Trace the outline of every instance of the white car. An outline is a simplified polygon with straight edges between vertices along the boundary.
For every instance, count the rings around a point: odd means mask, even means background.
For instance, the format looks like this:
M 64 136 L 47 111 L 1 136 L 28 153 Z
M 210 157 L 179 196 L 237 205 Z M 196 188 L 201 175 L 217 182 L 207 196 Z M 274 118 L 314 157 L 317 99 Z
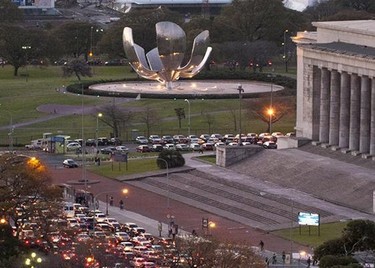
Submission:
M 165 144 L 164 147 L 165 149 L 170 150 L 175 150 L 176 148 L 174 144 Z
M 181 144 L 176 144 L 176 150 L 181 151 L 188 151 L 189 149 L 188 145 L 183 143 Z
M 199 151 L 201 147 L 198 143 L 191 143 L 190 145 L 190 149 L 194 151 Z
M 116 151 L 124 152 L 128 152 L 129 150 L 130 149 L 125 146 L 116 146 L 115 149 L 116 147 Z
M 66 147 L 67 151 L 73 151 L 82 147 L 81 146 L 78 142 L 70 142 L 72 143 L 68 143 Z

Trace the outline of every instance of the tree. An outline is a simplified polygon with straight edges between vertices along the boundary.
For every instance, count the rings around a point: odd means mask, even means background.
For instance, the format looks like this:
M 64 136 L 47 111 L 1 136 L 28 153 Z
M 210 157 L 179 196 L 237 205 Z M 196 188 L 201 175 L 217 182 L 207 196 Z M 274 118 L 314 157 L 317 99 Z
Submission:
M 225 57 L 227 61 L 231 60 L 239 64 L 239 67 L 244 70 L 247 67 L 253 68 L 254 73 L 257 69 L 261 72 L 264 66 L 267 66 L 270 59 L 274 56 L 277 49 L 276 45 L 274 43 L 266 41 L 262 41 L 258 41 L 250 42 L 241 42 L 237 41 L 231 42 L 226 42 L 220 45 L 220 50 Z
M 65 23 L 54 29 L 52 32 L 58 39 L 62 45 L 62 49 L 65 54 L 77 58 L 83 55 L 86 62 L 88 61 L 88 55 L 91 50 L 97 43 L 101 39 L 102 33 L 95 30 L 101 27 L 85 22 L 78 22 L 73 22 Z
M 102 107 L 100 110 L 101 111 L 103 115 L 100 119 L 101 121 L 107 125 L 112 128 L 112 132 L 114 137 L 118 137 L 118 138 L 122 137 L 122 134 L 123 130 L 127 130 L 131 125 L 134 115 L 134 113 L 129 110 L 123 109 L 121 109 L 117 106 L 113 104 Z
M 282 1 L 276 0 L 234 0 L 232 4 L 224 8 L 220 17 L 223 16 L 219 21 L 223 21 L 231 27 L 231 31 L 236 35 L 236 37 L 226 41 L 248 41 L 250 42 L 258 40 L 278 40 L 281 34 L 286 28 L 287 22 L 286 13 L 287 15 L 286 9 L 283 5 Z
M 0 23 L 6 22 L 4 23 L 10 23 L 20 21 L 24 20 L 23 19 L 23 14 L 22 10 L 17 7 L 12 1 L 8 0 L 1 0 L 0 3 Z
M 375 243 L 373 237 L 375 237 L 375 223 L 369 220 L 354 220 L 349 222 L 343 232 L 341 237 L 336 239 L 330 240 L 317 247 L 314 251 L 314 259 L 323 261 L 324 259 L 323 263 L 327 263 L 326 267 L 332 267 L 332 264 L 341 265 L 353 263 L 350 258 L 338 258 L 344 256 L 351 257 L 357 252 L 366 252 L 367 257 L 370 256 L 374 257 Z M 320 266 L 323 265 L 320 262 Z
M 18 239 L 17 238 L 13 236 L 13 232 L 12 228 L 9 223 L 6 221 L 1 223 L 0 224 L 0 268 L 3 268 L 12 267 L 11 263 L 12 261 L 12 257 L 13 257 L 17 256 L 20 252 L 20 246 L 21 246 Z
M 86 76 L 90 77 L 92 76 L 91 67 L 86 63 L 78 59 L 77 59 L 70 61 L 70 62 L 62 67 L 63 71 L 63 76 L 66 77 L 70 76 L 74 74 L 80 82 L 81 80 L 81 76 L 85 77 Z
M 150 106 L 146 106 L 142 113 L 141 111 L 140 118 L 140 122 L 144 124 L 145 124 L 146 128 L 147 136 L 150 136 L 150 132 L 152 128 L 160 123 L 160 118 L 156 110 L 151 108 Z
M 232 268 L 246 268 L 250 266 L 254 268 L 264 268 L 264 260 L 253 251 L 249 245 L 238 245 L 227 243 L 220 243 L 214 239 L 210 239 L 193 236 L 185 236 L 183 237 L 177 237 L 176 242 L 177 258 L 184 263 L 186 263 L 187 267 L 202 267 L 207 268 L 211 267 Z
M 272 103 L 272 107 L 271 106 L 270 99 L 264 98 L 249 100 L 245 102 L 246 109 L 249 116 L 251 117 L 255 116 L 267 124 L 267 132 L 269 132 L 271 124 L 275 123 L 282 119 L 290 110 L 294 109 L 294 106 L 290 108 L 290 105 L 286 99 L 285 101 L 281 98 L 274 98 Z M 269 113 L 272 108 L 272 113 Z
M 0 28 L 0 56 L 5 59 L 6 59 L 8 63 L 14 67 L 14 76 L 18 76 L 18 69 L 23 66 L 27 64 L 28 60 L 37 57 L 37 50 L 34 48 L 37 48 L 38 44 L 33 31 L 16 25 L 10 24 L 2 24 Z
M 175 108 L 175 113 L 176 113 L 179 124 L 179 129 L 181 129 L 181 120 L 185 118 L 185 113 L 184 108 Z
M 20 225 L 26 220 L 28 221 L 34 217 L 45 218 L 44 220 L 50 220 L 61 215 L 62 211 L 62 192 L 58 187 L 51 184 L 51 178 L 47 172 L 44 165 L 37 159 L 21 155 L 16 155 L 7 153 L 0 156 L 0 210 L 5 218 L 14 223 L 17 238 L 20 231 Z M 46 225 L 40 225 L 40 228 L 46 228 Z
M 208 126 L 208 133 L 212 133 L 212 126 L 215 122 L 215 120 L 214 115 L 213 115 L 209 113 L 204 113 L 203 117 L 202 118 L 202 122 L 207 124 Z

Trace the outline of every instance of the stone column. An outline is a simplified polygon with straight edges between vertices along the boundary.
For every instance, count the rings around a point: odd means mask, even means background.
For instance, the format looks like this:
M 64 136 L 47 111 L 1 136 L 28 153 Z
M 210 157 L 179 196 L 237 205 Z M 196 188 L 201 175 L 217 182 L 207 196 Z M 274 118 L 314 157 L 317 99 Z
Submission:
M 361 76 L 361 85 L 360 108 L 360 127 L 359 146 L 359 150 L 360 152 L 365 154 L 369 153 L 370 141 L 370 108 L 371 102 L 370 104 L 371 98 L 370 81 L 369 77 L 365 76 Z
M 360 80 L 357 74 L 352 74 L 351 77 L 351 85 L 350 108 L 350 113 L 349 146 L 349 150 L 353 151 L 357 151 L 359 150 L 359 146 L 360 116 Z
M 319 133 L 320 113 L 320 105 L 321 85 L 321 71 L 317 66 L 313 66 L 313 87 L 312 91 L 313 96 L 312 103 L 312 140 L 317 141 L 319 140 Z
M 371 113 L 371 117 L 370 138 L 370 155 L 371 155 L 375 156 L 375 78 L 372 78 L 371 83 L 371 110 L 370 108 Z
M 341 80 L 340 103 L 340 115 L 339 138 L 339 147 L 342 148 L 349 148 L 349 139 L 350 105 L 350 77 L 348 73 L 344 72 L 342 72 L 341 76 Z
M 340 76 L 337 70 L 332 70 L 331 73 L 331 79 L 330 98 L 330 102 L 329 125 L 329 144 L 335 146 L 339 145 L 339 130 L 340 102 Z
M 330 99 L 329 95 L 330 81 L 330 75 L 329 71 L 325 68 L 322 68 L 321 77 L 321 85 L 320 106 L 320 114 L 319 141 L 323 143 L 328 143 L 329 139 L 329 113 Z

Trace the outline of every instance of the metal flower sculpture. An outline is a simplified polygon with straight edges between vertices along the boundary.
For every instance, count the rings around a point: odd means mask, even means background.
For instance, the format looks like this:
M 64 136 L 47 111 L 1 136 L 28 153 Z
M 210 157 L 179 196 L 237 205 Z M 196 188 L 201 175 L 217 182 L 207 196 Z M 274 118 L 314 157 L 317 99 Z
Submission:
M 185 56 L 186 44 L 186 36 L 184 31 L 177 24 L 170 22 L 160 22 L 156 24 L 157 46 L 145 55 L 144 49 L 133 41 L 132 29 L 125 26 L 123 33 L 123 44 L 125 52 L 132 68 L 142 77 L 151 80 L 156 80 L 166 86 L 168 90 L 173 89 L 172 82 L 177 81 L 180 77 L 185 78 L 191 78 L 200 72 L 207 60 L 212 50 L 208 45 L 209 41 L 209 33 L 207 30 L 200 33 L 194 40 L 192 51 L 189 62 L 185 65 L 181 66 Z

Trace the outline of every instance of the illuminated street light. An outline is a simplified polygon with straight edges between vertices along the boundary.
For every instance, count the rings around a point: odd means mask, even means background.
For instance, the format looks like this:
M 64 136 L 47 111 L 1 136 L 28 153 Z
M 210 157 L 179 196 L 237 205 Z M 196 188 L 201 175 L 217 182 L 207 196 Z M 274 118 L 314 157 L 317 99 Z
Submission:
M 94 203 L 100 195 L 105 194 L 106 194 L 106 215 L 110 214 L 108 212 L 108 194 L 110 193 L 114 193 L 119 191 L 117 190 L 113 191 L 113 190 L 111 191 L 107 191 L 101 192 L 95 195 L 94 198 Z M 125 195 L 127 195 L 129 192 L 130 191 L 126 188 L 122 189 L 121 192 Z M 94 218 L 94 227 L 95 225 L 95 216 Z
M 36 268 L 38 263 L 39 264 L 42 263 L 42 258 L 36 256 L 38 255 L 34 252 L 32 253 L 31 254 L 31 258 L 26 258 L 25 263 L 26 266 L 30 266 L 32 268 Z
M 272 118 L 274 114 L 274 110 L 271 106 L 267 111 L 267 113 L 269 116 L 269 133 L 272 133 Z
M 98 137 L 99 121 L 99 117 L 100 119 L 103 115 L 102 113 L 98 113 L 96 119 L 96 148 L 97 152 L 99 152 L 98 149 Z

